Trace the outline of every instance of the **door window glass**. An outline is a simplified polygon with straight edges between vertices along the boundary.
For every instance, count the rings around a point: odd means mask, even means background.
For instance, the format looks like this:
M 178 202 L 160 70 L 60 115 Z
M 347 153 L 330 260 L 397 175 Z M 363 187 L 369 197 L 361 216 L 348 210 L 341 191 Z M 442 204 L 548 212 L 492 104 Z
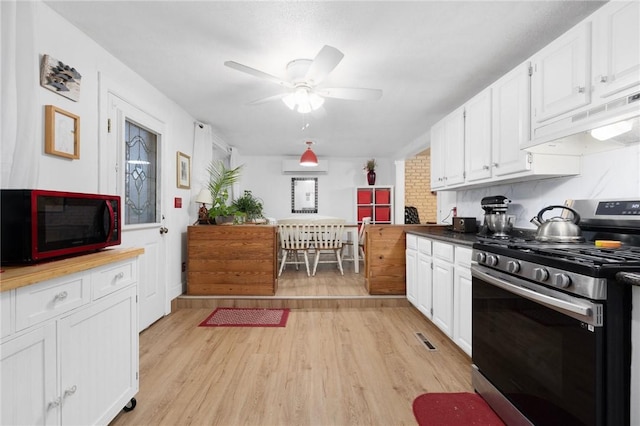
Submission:
M 160 192 L 158 186 L 157 159 L 157 135 L 127 120 L 125 126 L 125 189 L 124 216 L 126 225 L 158 223 L 158 200 L 156 194 Z

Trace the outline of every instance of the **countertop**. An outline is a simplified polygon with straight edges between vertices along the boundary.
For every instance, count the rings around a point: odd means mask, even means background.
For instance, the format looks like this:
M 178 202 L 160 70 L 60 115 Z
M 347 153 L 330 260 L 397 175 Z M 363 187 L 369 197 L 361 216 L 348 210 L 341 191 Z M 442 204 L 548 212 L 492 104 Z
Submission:
M 93 253 L 57 260 L 30 265 L 20 266 L 3 266 L 0 275 L 0 292 L 11 290 L 62 276 L 80 272 L 100 266 L 138 256 L 144 253 L 144 248 L 110 248 Z
M 419 236 L 443 241 L 455 244 L 471 247 L 477 240 L 476 233 L 462 233 L 451 231 L 448 226 L 433 226 L 418 230 L 415 229 L 411 230 L 407 230 L 407 233 Z

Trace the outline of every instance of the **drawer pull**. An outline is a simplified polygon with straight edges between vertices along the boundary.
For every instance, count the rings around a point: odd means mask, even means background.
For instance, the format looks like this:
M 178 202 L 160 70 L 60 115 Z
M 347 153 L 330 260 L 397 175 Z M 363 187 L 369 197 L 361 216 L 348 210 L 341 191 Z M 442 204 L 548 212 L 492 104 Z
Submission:
M 68 294 L 66 291 L 64 291 L 55 295 L 54 300 L 59 300 L 61 301 L 67 298 Z
M 124 278 L 124 274 L 123 272 L 119 272 L 115 277 L 116 280 L 122 279 Z

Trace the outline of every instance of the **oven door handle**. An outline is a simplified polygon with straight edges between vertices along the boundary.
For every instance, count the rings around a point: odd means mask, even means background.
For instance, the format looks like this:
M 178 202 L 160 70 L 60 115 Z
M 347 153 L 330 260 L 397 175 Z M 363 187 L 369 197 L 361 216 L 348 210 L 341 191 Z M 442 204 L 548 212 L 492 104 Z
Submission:
M 481 270 L 479 266 L 475 264 L 471 266 L 472 275 L 495 286 L 499 287 L 509 292 L 543 304 L 556 309 L 570 312 L 584 317 L 593 318 L 593 309 L 589 306 L 558 299 L 551 296 L 545 295 L 521 286 L 512 284 L 485 272 Z M 516 277 L 509 277 L 515 281 L 521 281 Z

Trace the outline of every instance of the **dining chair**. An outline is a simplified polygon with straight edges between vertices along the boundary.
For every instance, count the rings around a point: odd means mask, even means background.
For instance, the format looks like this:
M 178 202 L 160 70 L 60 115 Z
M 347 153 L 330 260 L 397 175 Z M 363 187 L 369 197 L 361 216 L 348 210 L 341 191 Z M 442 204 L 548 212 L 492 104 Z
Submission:
M 298 271 L 300 262 L 298 258 L 298 252 L 302 252 L 304 256 L 304 262 L 306 267 L 307 275 L 310 276 L 310 271 L 308 253 L 310 247 L 309 243 L 313 230 L 312 225 L 306 224 L 278 224 L 278 230 L 282 257 L 278 277 L 282 274 L 286 263 L 293 263 Z M 287 262 L 287 258 L 289 254 L 293 254 L 296 259 Z
M 373 218 L 369 217 L 363 217 L 358 232 L 358 239 L 357 243 L 358 245 L 357 249 L 359 254 L 359 261 L 364 261 L 365 251 L 364 253 L 365 225 L 371 224 Z M 349 241 L 343 241 L 343 253 L 350 245 L 352 250 L 356 250 L 355 246 L 355 242 Z M 343 255 L 342 260 L 354 260 L 353 252 L 351 252 L 351 256 L 348 258 Z
M 344 223 L 323 223 L 319 224 L 317 223 L 313 225 L 314 229 L 313 236 L 313 244 L 315 251 L 315 256 L 312 276 L 316 274 L 318 263 L 336 263 L 342 275 L 344 275 L 341 253 L 343 244 Z M 328 260 L 320 262 L 320 256 L 322 252 L 333 252 L 335 256 L 335 260 Z

